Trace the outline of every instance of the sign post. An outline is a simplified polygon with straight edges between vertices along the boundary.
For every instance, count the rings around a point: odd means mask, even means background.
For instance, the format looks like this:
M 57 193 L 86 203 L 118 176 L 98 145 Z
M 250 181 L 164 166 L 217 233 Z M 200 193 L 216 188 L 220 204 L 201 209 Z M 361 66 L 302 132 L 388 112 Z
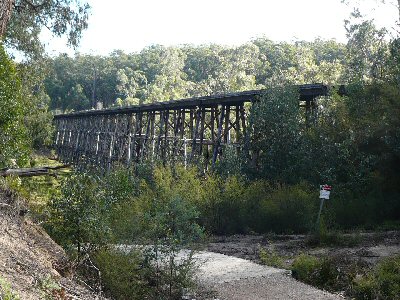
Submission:
M 330 192 L 332 188 L 332 187 L 326 184 L 324 185 L 320 185 L 320 197 L 319 197 L 321 202 L 320 203 L 320 207 L 317 219 L 316 226 L 317 231 L 318 231 L 320 223 L 320 217 L 324 203 L 325 199 L 328 200 L 329 200 Z

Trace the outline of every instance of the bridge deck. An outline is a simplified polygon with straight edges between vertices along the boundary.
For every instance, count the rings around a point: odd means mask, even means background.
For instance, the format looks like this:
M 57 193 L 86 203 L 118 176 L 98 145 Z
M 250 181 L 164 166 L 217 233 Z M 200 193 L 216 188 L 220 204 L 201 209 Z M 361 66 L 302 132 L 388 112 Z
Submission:
M 97 110 L 92 110 L 82 111 L 66 114 L 55 115 L 53 119 L 65 118 L 69 118 L 85 116 L 103 115 L 124 114 L 143 112 L 167 110 L 180 109 L 190 109 L 198 107 L 211 107 L 221 105 L 227 105 L 234 106 L 246 102 L 254 101 L 256 97 L 268 92 L 267 88 L 260 90 L 252 90 L 233 93 L 219 94 L 207 96 L 182 99 L 151 103 L 147 104 L 122 107 Z M 326 85 L 320 84 L 307 84 L 298 86 L 300 97 L 299 101 L 310 101 L 319 96 L 327 95 L 328 89 Z

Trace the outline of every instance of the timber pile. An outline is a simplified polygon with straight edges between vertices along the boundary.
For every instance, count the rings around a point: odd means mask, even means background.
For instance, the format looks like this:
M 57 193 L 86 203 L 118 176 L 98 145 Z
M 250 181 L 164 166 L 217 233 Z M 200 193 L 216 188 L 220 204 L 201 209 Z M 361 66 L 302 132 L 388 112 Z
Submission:
M 4 169 L 0 169 L 0 176 L 2 177 L 13 176 L 11 175 L 22 177 L 43 176 L 41 175 L 57 176 L 51 171 L 70 167 L 68 166 L 70 165 L 59 165 L 61 166 L 49 167 L 50 166 L 31 168 L 22 168 L 10 169 L 8 168 Z

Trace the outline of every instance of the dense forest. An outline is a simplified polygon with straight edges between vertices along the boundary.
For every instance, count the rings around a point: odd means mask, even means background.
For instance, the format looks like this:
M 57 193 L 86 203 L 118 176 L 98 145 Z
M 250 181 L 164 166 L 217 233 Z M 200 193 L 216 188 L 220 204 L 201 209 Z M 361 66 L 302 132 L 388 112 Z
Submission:
M 50 60 L 50 72 L 45 81 L 46 90 L 51 99 L 51 109 L 70 110 L 88 109 L 100 102 L 106 107 L 118 105 L 128 105 L 230 92 L 264 88 L 277 85 L 322 82 L 329 84 L 344 81 L 343 72 L 346 61 L 346 46 L 333 41 L 317 40 L 313 42 L 275 43 L 265 38 L 260 38 L 238 47 L 229 47 L 217 45 L 167 47 L 156 45 L 145 48 L 139 53 L 126 54 L 121 51 L 116 51 L 105 57 L 78 54 L 72 58 L 64 54 Z M 375 29 L 372 27 L 368 29 L 372 35 Z
M 95 288 L 117 299 L 181 299 L 183 290 L 193 286 L 191 254 L 179 264 L 174 258 L 181 249 L 196 249 L 205 236 L 239 234 L 308 234 L 313 243 L 320 245 L 334 241 L 337 234 L 347 230 L 399 229 L 400 221 L 400 39 L 397 31 L 376 27 L 374 21 L 366 19 L 356 10 L 345 23 L 347 43 L 318 39 L 312 41 L 274 42 L 265 37 L 256 38 L 241 46 L 204 45 L 150 46 L 137 53 L 127 53 L 117 50 L 106 56 L 84 54 L 47 56 L 39 38 L 40 28 L 47 27 L 57 36 L 67 35 L 70 44 L 76 47 L 83 30 L 87 27 L 89 6 L 85 4 L 71 8 L 68 1 L 45 1 L 42 6 L 25 1 L 1 1 L 3 13 L 0 17 L 0 33 L 3 41 L 0 46 L 0 168 L 34 166 L 38 160 L 36 151 L 51 148 L 53 136 L 52 115 L 59 113 L 106 107 L 133 105 L 199 96 L 256 89 L 271 90 L 249 109 L 249 129 L 252 135 L 246 146 L 259 155 L 257 164 L 227 146 L 223 149 L 224 157 L 212 171 L 206 171 L 196 164 L 190 166 L 162 164 L 156 161 L 145 161 L 127 168 L 116 165 L 109 171 L 72 169 L 64 176 L 48 180 L 45 185 L 33 179 L 1 178 L 0 188 L 14 189 L 32 201 L 30 214 L 68 253 L 77 274 Z M 399 299 L 398 257 L 388 263 L 385 272 L 366 270 L 346 273 L 346 282 L 339 286 L 315 284 L 322 288 L 345 291 L 349 296 L 361 299 Z M 298 91 L 291 86 L 305 83 L 322 83 L 332 86 L 329 96 L 318 100 L 318 111 L 311 126 L 304 126 L 304 113 L 298 106 Z M 326 183 L 333 185 L 332 200 L 326 203 L 320 222 L 316 225 L 319 185 Z M 109 245 L 131 244 L 144 246 L 124 254 Z M 325 270 L 323 264 L 311 263 L 306 277 Z M 20 63 L 11 59 L 17 50 L 25 57 Z M 339 96 L 334 87 L 346 85 L 346 94 Z M 41 193 L 39 205 L 35 196 Z

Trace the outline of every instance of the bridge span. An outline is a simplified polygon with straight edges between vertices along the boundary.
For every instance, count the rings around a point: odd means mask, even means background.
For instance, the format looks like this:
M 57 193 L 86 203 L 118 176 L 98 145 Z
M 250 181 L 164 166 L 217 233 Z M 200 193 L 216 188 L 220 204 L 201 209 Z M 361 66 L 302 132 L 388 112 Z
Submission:
M 184 164 L 201 161 L 206 169 L 214 166 L 217 160 L 223 155 L 226 145 L 230 145 L 243 152 L 244 142 L 248 137 L 248 123 L 249 107 L 267 90 L 253 90 L 248 91 L 146 104 L 138 106 L 82 111 L 66 114 L 54 115 L 54 122 L 56 129 L 55 146 L 59 159 L 63 162 L 78 166 L 85 165 L 91 165 L 108 168 L 115 163 L 128 165 L 146 160 L 159 160 L 165 162 L 180 162 Z M 319 84 L 298 85 L 300 106 L 305 108 L 306 113 L 311 111 L 315 106 L 315 99 L 320 96 L 326 96 L 328 92 L 327 86 Z

